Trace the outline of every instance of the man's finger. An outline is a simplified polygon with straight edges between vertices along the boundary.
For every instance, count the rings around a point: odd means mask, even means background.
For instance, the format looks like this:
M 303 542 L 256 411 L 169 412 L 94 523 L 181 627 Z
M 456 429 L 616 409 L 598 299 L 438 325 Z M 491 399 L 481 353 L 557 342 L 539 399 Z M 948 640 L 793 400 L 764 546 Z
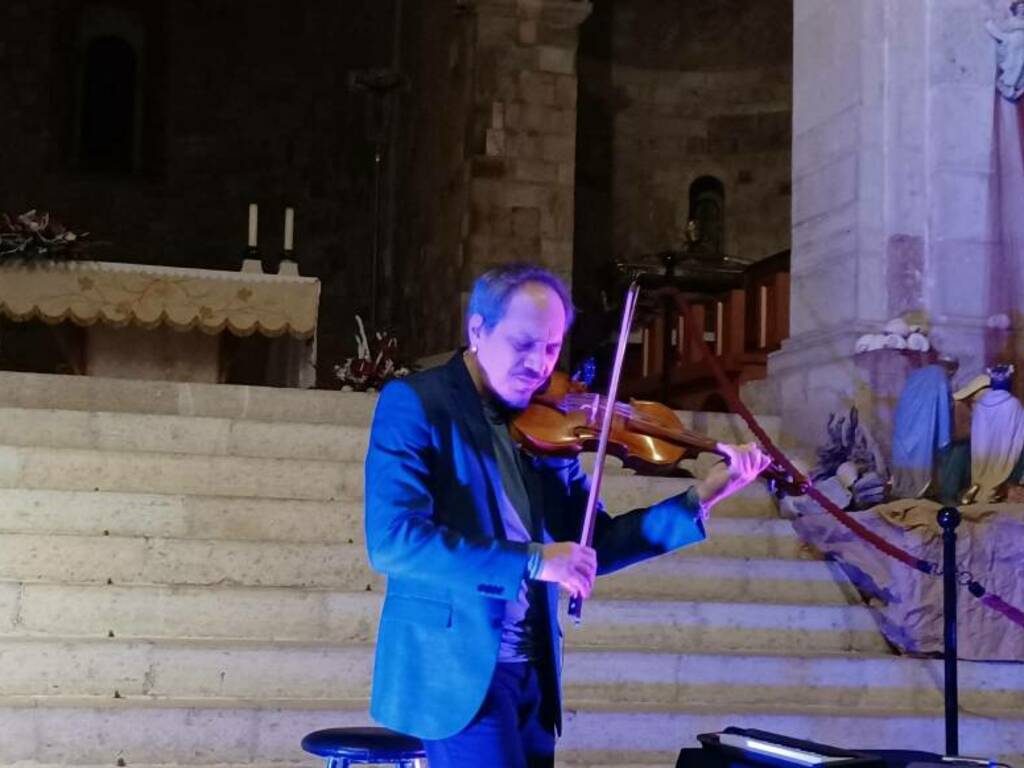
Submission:
M 570 578 L 565 584 L 567 591 L 571 594 L 583 597 L 584 598 L 588 597 L 590 591 L 588 586 L 584 580 L 577 578 Z
M 593 572 L 583 571 L 577 571 L 575 577 L 581 580 L 588 585 L 593 584 L 595 576 Z
M 735 463 L 737 456 L 737 452 L 736 447 L 728 443 L 718 442 L 716 445 L 717 450 L 725 457 L 730 465 Z

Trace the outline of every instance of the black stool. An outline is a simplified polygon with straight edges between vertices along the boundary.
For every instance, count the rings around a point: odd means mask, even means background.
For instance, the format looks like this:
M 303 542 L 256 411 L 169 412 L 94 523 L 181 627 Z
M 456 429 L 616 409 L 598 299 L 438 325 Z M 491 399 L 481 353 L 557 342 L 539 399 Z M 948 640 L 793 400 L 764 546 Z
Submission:
M 419 739 L 379 727 L 334 728 L 315 731 L 305 736 L 300 744 L 304 750 L 325 759 L 325 768 L 346 768 L 355 765 L 390 763 L 400 768 L 426 768 L 425 751 Z

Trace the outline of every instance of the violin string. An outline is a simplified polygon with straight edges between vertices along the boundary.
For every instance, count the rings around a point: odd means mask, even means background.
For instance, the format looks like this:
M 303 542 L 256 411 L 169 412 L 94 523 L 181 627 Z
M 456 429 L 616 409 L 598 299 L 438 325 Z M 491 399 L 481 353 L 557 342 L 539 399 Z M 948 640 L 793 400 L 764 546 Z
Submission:
M 594 409 L 596 418 L 604 412 L 605 405 L 601 404 L 599 395 L 588 393 L 571 393 L 564 396 L 563 403 L 573 409 L 591 409 L 596 399 L 598 404 Z M 660 429 L 666 429 L 665 425 L 637 411 L 629 404 L 618 402 L 613 406 L 616 413 L 639 425 Z M 684 437 L 702 437 L 710 439 L 679 426 L 678 433 Z M 775 468 L 775 462 L 770 466 Z
M 670 429 L 663 424 L 637 411 L 629 404 L 618 402 L 615 405 L 615 412 L 628 419 L 635 424 L 661 430 Z M 588 393 L 574 393 L 565 395 L 563 402 L 574 409 L 591 409 L 595 400 L 599 403 L 595 409 L 595 417 L 603 415 L 605 406 L 600 403 L 599 396 Z M 704 437 L 681 426 L 675 429 L 679 435 L 693 439 Z

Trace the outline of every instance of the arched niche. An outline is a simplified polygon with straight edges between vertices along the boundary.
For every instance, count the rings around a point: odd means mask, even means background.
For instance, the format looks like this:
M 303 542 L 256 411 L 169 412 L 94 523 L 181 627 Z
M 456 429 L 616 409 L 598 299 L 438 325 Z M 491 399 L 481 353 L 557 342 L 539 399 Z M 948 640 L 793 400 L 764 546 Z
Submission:
M 695 224 L 693 235 L 696 240 L 695 244 L 703 251 L 719 255 L 724 254 L 725 236 L 725 189 L 721 180 L 714 176 L 706 175 L 699 177 L 692 182 L 689 189 L 689 221 Z
M 74 132 L 74 164 L 83 172 L 130 174 L 141 169 L 144 138 L 146 39 L 143 20 L 132 9 L 105 5 L 88 5 L 82 11 L 76 37 L 76 69 L 75 78 L 77 89 Z

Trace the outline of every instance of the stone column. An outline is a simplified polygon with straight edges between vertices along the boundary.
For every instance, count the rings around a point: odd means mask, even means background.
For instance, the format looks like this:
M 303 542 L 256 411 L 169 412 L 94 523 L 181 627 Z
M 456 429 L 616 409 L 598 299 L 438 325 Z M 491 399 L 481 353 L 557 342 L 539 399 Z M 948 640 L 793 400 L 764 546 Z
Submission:
M 983 27 L 989 8 L 973 0 L 858 0 L 794 0 L 794 77 L 791 337 L 769 361 L 770 380 L 776 388 L 788 436 L 806 447 L 822 442 L 827 414 L 857 405 L 868 426 L 885 445 L 892 430 L 890 409 L 912 362 L 894 353 L 886 366 L 853 354 L 855 339 L 864 332 L 878 332 L 887 319 L 903 315 L 928 326 L 936 348 L 961 357 L 961 378 L 975 374 L 982 363 L 985 319 L 990 312 L 988 277 L 993 269 L 991 240 L 986 233 L 991 206 L 994 49 Z
M 473 279 L 492 266 L 513 261 L 533 261 L 550 268 L 569 283 L 572 275 L 577 78 L 576 55 L 579 26 L 591 11 L 591 3 L 574 0 L 478 0 L 473 4 L 477 17 L 475 110 L 470 128 L 471 155 L 470 206 L 464 224 L 463 303 Z

